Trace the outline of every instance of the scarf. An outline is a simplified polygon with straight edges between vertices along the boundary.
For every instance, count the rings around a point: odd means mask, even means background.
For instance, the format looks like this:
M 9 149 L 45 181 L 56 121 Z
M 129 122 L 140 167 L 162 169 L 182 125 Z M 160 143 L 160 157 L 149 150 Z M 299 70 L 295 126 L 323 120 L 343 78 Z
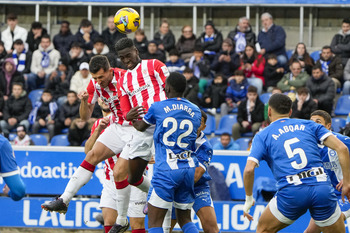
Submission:
M 324 61 L 320 59 L 320 62 L 322 67 L 322 71 L 328 75 L 329 73 L 329 65 L 331 61 L 330 60 L 328 61 Z
M 13 51 L 12 56 L 12 57 L 17 69 L 17 71 L 21 72 L 25 69 L 26 57 L 26 50 L 24 49 L 20 55 L 19 56 L 18 58 L 17 51 L 15 50 Z
M 50 50 L 46 52 L 44 51 L 42 51 L 42 55 L 43 55 L 41 62 L 41 64 L 42 68 L 46 68 L 49 67 L 50 63 L 50 59 L 49 54 L 52 50 Z
M 235 42 L 236 42 L 236 46 L 235 47 L 236 53 L 239 53 L 244 51 L 246 46 L 246 44 L 245 33 L 239 32 L 238 31 L 234 38 Z

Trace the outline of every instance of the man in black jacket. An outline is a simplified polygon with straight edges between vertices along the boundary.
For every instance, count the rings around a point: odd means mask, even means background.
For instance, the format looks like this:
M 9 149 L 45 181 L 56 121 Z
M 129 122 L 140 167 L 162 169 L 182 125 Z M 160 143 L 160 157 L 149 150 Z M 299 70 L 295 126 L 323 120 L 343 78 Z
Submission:
M 30 51 L 33 52 L 38 49 L 40 42 L 41 44 L 41 39 L 43 35 L 47 35 L 47 31 L 46 29 L 42 27 L 42 23 L 36 21 L 32 23 L 31 28 L 31 29 L 28 33 L 27 39 L 26 41 L 28 45 Z
M 323 110 L 331 114 L 333 106 L 333 101 L 335 97 L 336 92 L 335 85 L 331 78 L 330 78 L 323 72 L 321 67 L 317 65 L 313 67 L 312 72 L 312 76 L 306 83 L 306 87 L 308 87 L 310 91 L 311 95 L 314 100 L 318 105 L 318 109 Z
M 253 86 L 248 86 L 247 99 L 241 102 L 238 108 L 237 121 L 232 128 L 232 137 L 236 140 L 241 137 L 241 133 L 252 132 L 255 134 L 260 128 L 261 124 L 264 120 L 264 105 L 262 101 L 258 98 L 257 88 Z
M 4 134 L 7 135 L 9 134 L 10 130 L 20 125 L 24 125 L 28 129 L 30 125 L 28 119 L 28 117 L 32 109 L 32 104 L 26 93 L 26 92 L 23 88 L 23 83 L 14 83 L 12 87 L 12 94 L 6 102 L 3 112 L 3 119 L 0 123 L 1 129 Z
M 70 22 L 65 20 L 61 22 L 61 25 L 59 33 L 55 35 L 53 39 L 53 43 L 56 49 L 60 52 L 61 56 L 65 56 L 69 51 L 72 44 L 74 40 L 74 36 L 71 31 L 69 25 L 70 27 Z
M 91 53 L 91 52 L 93 48 L 93 42 L 99 35 L 99 33 L 95 30 L 94 29 L 92 23 L 87 19 L 82 19 L 80 26 L 76 34 L 75 35 L 75 41 L 79 42 L 81 44 L 82 48 L 87 54 Z
M 238 53 L 243 53 L 247 44 L 254 44 L 255 46 L 256 40 L 256 36 L 252 29 L 250 25 L 249 20 L 247 17 L 240 17 L 239 20 L 238 24 L 234 30 L 230 31 L 227 37 L 228 38 L 232 40 L 233 44 L 235 44 L 235 52 Z
M 169 28 L 169 24 L 167 20 L 163 20 L 160 26 L 159 31 L 155 33 L 154 38 L 154 40 L 157 44 L 158 45 L 158 49 L 164 53 L 167 51 L 168 52 L 175 47 L 175 37 L 171 30 Z
M 114 21 L 114 16 L 109 16 L 107 19 L 107 27 L 106 29 L 102 31 L 102 37 L 106 45 L 108 46 L 109 50 L 110 51 L 114 51 L 114 46 L 117 41 L 122 38 L 126 37 L 126 34 L 123 34 L 118 31 L 115 26 Z
M 292 113 L 291 118 L 308 119 L 306 120 L 310 119 L 311 113 L 317 110 L 317 103 L 312 99 L 308 88 L 304 87 L 302 87 L 297 90 L 296 100 L 293 102 L 292 107 Z
M 330 46 L 332 50 L 333 53 L 340 56 L 342 60 L 342 64 L 344 68 L 345 67 L 347 62 L 350 57 L 350 18 L 347 18 L 342 21 L 342 27 L 339 31 L 333 38 Z

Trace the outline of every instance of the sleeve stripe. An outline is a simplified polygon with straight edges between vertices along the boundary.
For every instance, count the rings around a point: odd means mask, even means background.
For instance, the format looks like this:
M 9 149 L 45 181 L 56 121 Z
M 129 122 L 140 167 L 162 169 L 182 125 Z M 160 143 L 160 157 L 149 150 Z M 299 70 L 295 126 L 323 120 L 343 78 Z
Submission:
M 202 167 L 206 172 L 207 170 L 206 166 L 199 162 L 199 166 Z
M 1 176 L 3 177 L 7 177 L 12 176 L 17 174 L 21 174 L 19 172 L 19 170 L 14 170 L 16 171 L 13 171 L 5 173 L 0 173 Z
M 323 141 L 330 136 L 333 135 L 331 132 L 327 132 L 329 133 L 324 134 L 320 139 L 321 144 L 323 144 Z
M 143 118 L 143 120 L 146 124 L 150 125 L 154 125 L 148 122 L 148 121 Z
M 257 165 L 258 168 L 259 166 L 260 165 L 258 160 L 255 158 L 250 156 L 249 155 L 247 160 L 249 160 L 255 162 Z

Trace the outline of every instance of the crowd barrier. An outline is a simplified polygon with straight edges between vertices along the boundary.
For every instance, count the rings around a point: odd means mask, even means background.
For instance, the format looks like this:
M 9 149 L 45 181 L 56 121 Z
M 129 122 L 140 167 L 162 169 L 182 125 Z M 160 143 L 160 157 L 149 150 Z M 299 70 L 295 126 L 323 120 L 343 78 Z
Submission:
M 40 208 L 40 204 L 46 201 L 50 201 L 53 198 L 34 197 L 37 195 L 58 195 L 62 193 L 70 177 L 83 160 L 85 155 L 82 148 L 74 147 L 42 147 L 35 146 L 31 147 L 14 147 L 17 162 L 20 170 L 21 176 L 26 186 L 26 192 L 30 196 L 16 203 L 9 198 L 5 197 L 0 197 L 0 227 L 43 227 L 79 229 L 98 229 L 103 227 L 93 218 L 102 211 L 98 208 L 99 199 L 93 198 L 78 198 L 74 199 L 70 202 L 69 209 L 66 215 L 44 211 Z M 243 217 L 243 201 L 215 201 L 214 205 L 218 221 L 218 226 L 222 232 L 255 232 L 258 219 L 265 207 L 267 203 L 258 203 L 251 210 L 254 219 L 251 223 Z M 248 153 L 247 151 L 214 151 L 214 155 L 211 164 L 223 172 L 231 194 L 232 199 L 239 199 L 244 200 L 245 196 L 243 184 L 243 173 Z M 102 164 L 99 164 L 92 178 L 78 193 L 79 195 L 94 196 L 99 196 L 102 188 L 102 181 L 104 173 Z M 308 213 L 294 224 L 280 232 L 288 232 L 292 233 L 301 232 L 307 227 L 310 217 Z M 255 178 L 266 176 L 272 178 L 271 172 L 265 163 L 261 163 L 259 168 L 256 169 Z M 202 229 L 198 218 L 193 214 L 193 220 L 198 228 Z M 4 184 L 1 178 L 0 183 L 0 191 Z M 151 166 L 148 173 L 152 173 L 152 168 Z

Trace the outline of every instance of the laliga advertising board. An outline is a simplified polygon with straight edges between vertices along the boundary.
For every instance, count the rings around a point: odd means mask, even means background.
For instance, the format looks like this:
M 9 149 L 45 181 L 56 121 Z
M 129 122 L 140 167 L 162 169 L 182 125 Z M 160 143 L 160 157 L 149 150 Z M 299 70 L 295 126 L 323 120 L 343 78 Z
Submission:
M 26 186 L 26 193 L 31 196 L 17 202 L 15 202 L 6 197 L 0 197 L 0 227 L 42 227 L 59 228 L 82 229 L 102 229 L 102 227 L 93 217 L 102 211 L 98 208 L 99 200 L 95 196 L 99 196 L 102 189 L 102 179 L 104 179 L 104 172 L 102 163 L 98 165 L 92 178 L 78 193 L 78 195 L 90 196 L 87 198 L 78 198 L 71 201 L 66 215 L 44 211 L 40 208 L 40 204 L 51 199 L 37 196 L 48 195 L 56 196 L 62 193 L 69 179 L 85 157 L 83 148 L 73 147 L 43 147 L 34 146 L 30 147 L 14 147 L 16 158 L 20 171 L 21 176 Z M 219 169 L 224 175 L 226 183 L 230 190 L 231 198 L 239 201 L 218 201 L 214 202 L 219 228 L 221 232 L 255 232 L 258 219 L 267 204 L 266 202 L 259 202 L 250 210 L 254 217 L 254 221 L 250 222 L 243 217 L 243 201 L 245 197 L 243 182 L 243 173 L 248 152 L 244 151 L 214 151 L 214 155 L 212 161 L 212 165 Z M 308 213 L 292 225 L 280 232 L 302 232 L 307 227 L 310 217 Z M 272 178 L 272 174 L 266 164 L 262 163 L 256 171 L 255 179 L 262 177 L 267 177 Z M 193 220 L 198 228 L 202 229 L 198 218 L 193 212 Z M 4 184 L 0 177 L 0 191 Z M 148 173 L 153 173 L 151 168 Z M 96 198 L 89 198 L 94 195 Z

